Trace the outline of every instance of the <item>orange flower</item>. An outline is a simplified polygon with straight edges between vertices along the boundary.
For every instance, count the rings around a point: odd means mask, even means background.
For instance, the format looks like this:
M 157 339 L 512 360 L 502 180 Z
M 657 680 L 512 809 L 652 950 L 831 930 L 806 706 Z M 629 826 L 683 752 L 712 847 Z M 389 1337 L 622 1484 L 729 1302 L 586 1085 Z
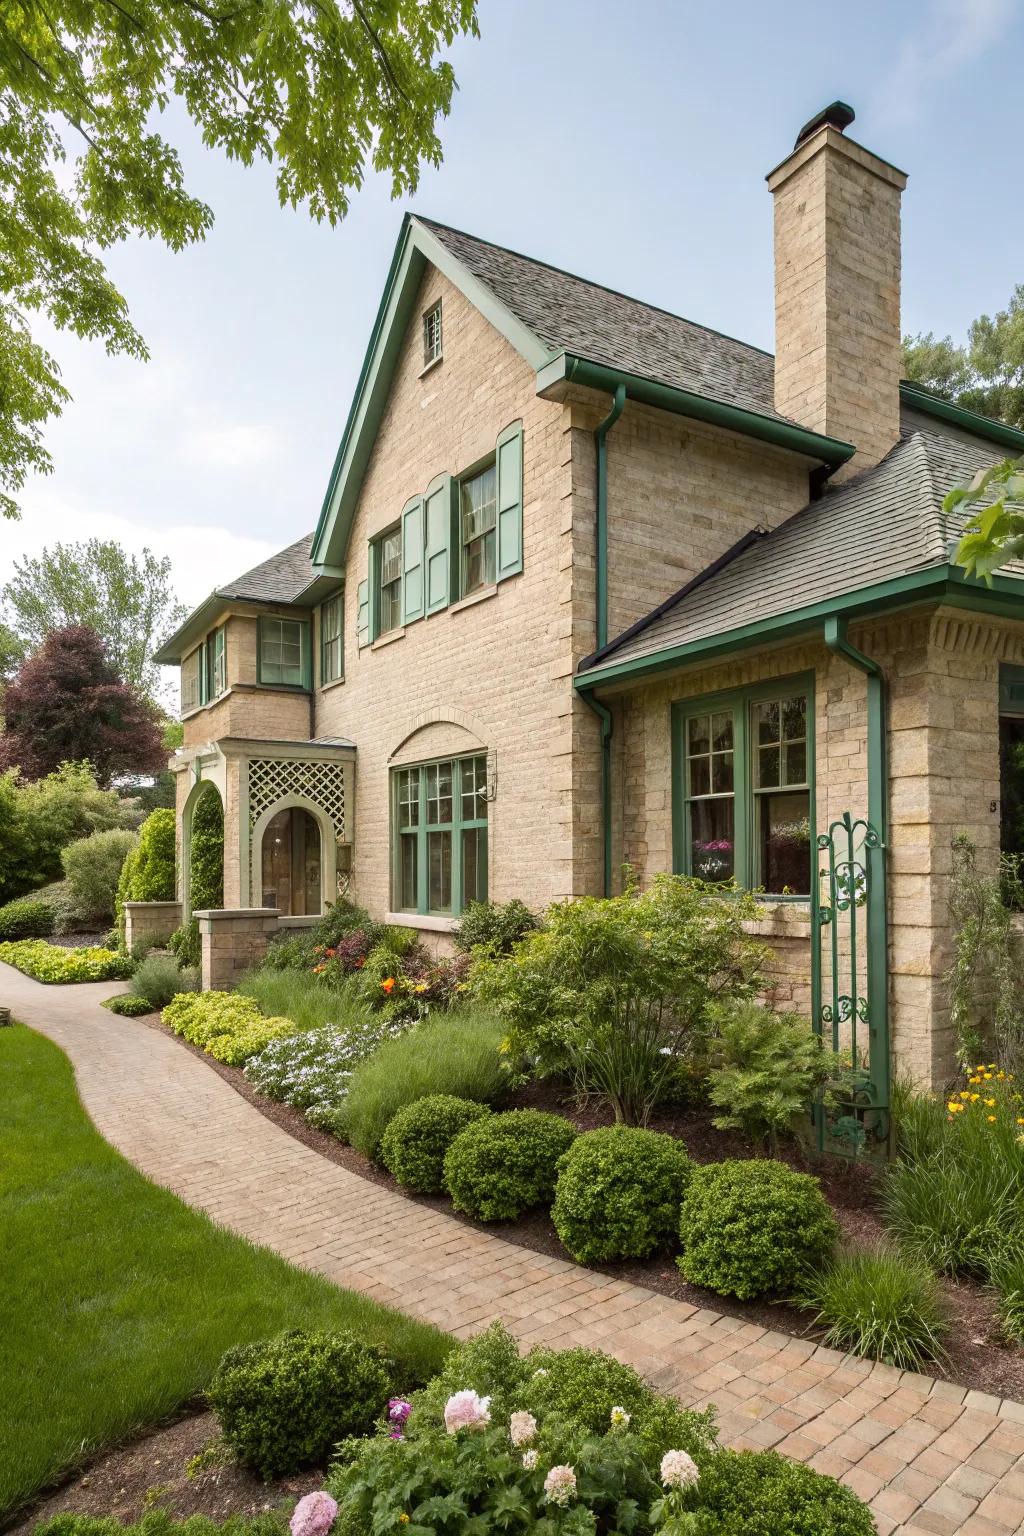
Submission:
M 382 988 L 386 993 L 390 994 L 393 990 L 395 986 L 395 977 L 388 977 L 383 980 L 381 984 Z

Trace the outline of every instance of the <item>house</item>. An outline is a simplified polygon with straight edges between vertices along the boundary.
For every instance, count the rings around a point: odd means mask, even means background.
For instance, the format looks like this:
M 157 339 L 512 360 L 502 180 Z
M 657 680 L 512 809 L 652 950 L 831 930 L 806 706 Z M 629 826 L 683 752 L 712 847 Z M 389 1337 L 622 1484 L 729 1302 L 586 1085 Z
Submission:
M 865 1064 L 870 1102 L 886 1103 L 890 1052 L 923 1082 L 940 1082 L 953 1056 L 944 977 L 949 961 L 948 883 L 953 832 L 966 829 L 990 866 L 1000 846 L 1000 745 L 1024 729 L 1024 583 L 1012 571 L 983 586 L 950 563 L 957 530 L 941 509 L 945 491 L 1024 444 L 1024 435 L 900 382 L 900 207 L 906 176 L 847 135 L 853 112 L 837 102 L 802 129 L 793 151 L 768 176 L 775 226 L 776 356 L 535 260 L 418 216 L 406 216 L 315 531 L 208 598 L 164 646 L 157 660 L 180 665 L 185 746 L 176 753 L 183 906 L 187 916 L 191 812 L 211 784 L 224 800 L 226 911 L 203 916 L 205 984 L 224 982 L 283 924 L 306 922 L 342 889 L 380 918 L 414 927 L 440 944 L 469 900 L 520 897 L 532 906 L 619 889 L 625 864 L 644 882 L 670 869 L 762 888 L 776 999 L 810 1011 Z

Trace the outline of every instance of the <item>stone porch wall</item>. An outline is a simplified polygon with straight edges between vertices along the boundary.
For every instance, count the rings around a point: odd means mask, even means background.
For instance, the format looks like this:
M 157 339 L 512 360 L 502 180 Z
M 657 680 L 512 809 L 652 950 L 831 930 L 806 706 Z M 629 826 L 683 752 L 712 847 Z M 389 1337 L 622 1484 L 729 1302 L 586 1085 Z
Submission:
M 279 915 L 276 909 L 235 909 L 231 910 L 209 910 L 197 913 L 201 943 L 201 986 L 203 991 L 214 990 L 230 991 L 235 987 L 244 972 L 264 959 L 269 943 L 280 931 Z
M 156 946 L 164 943 L 181 924 L 182 910 L 180 901 L 125 902 L 125 944 L 129 953 L 133 953 L 137 945 Z

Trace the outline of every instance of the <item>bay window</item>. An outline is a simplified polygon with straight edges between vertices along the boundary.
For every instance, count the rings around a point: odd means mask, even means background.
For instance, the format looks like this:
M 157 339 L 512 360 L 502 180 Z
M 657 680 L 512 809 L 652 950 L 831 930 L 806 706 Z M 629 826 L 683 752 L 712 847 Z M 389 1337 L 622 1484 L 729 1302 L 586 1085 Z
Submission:
M 258 622 L 258 681 L 262 684 L 272 684 L 303 688 L 310 688 L 309 646 L 309 626 L 307 620 L 294 620 L 261 615 Z

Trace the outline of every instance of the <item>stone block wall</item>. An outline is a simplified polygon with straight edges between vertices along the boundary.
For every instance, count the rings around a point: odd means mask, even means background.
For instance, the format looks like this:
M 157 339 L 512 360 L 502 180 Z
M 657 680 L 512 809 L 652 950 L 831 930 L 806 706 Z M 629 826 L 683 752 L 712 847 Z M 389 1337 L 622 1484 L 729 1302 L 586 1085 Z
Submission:
M 235 909 L 231 910 L 210 910 L 194 914 L 198 917 L 201 943 L 201 990 L 232 991 L 245 971 L 264 960 L 269 942 L 281 931 L 277 909 Z
M 125 902 L 125 942 L 128 952 L 132 953 L 137 945 L 155 946 L 162 945 L 181 924 L 182 910 L 180 901 L 153 901 L 149 902 Z

